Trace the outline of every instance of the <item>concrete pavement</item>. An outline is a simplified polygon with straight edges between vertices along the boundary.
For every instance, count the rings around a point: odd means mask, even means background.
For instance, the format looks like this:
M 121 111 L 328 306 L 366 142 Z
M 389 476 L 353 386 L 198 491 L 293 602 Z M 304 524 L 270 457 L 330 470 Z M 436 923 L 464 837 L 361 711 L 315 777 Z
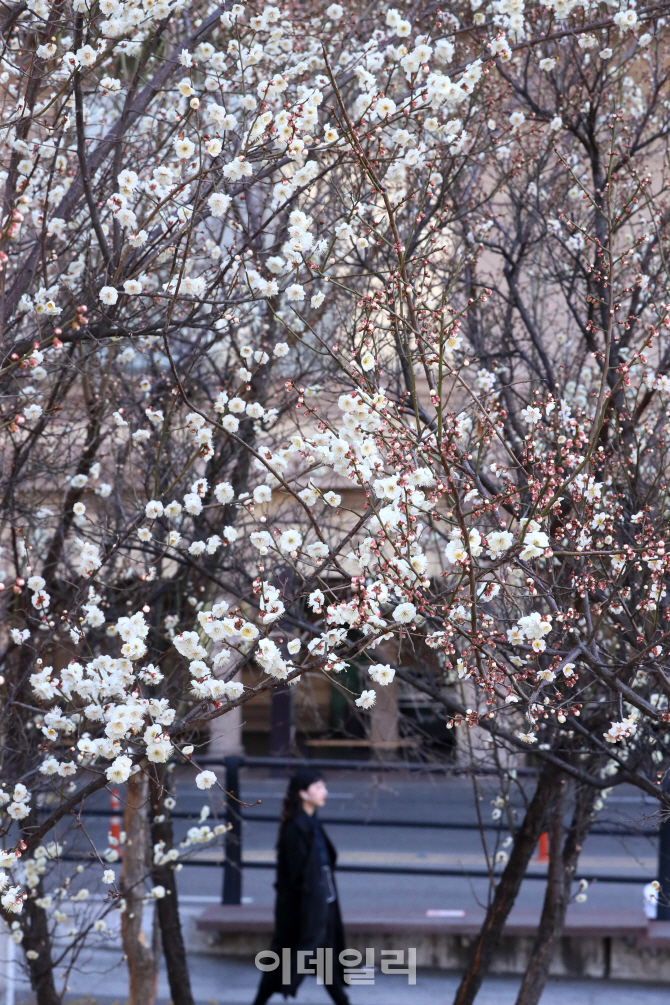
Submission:
M 256 989 L 259 974 L 253 966 L 236 961 L 200 956 L 191 958 L 191 970 L 197 1005 L 251 1005 Z M 429 971 L 419 971 L 416 986 L 407 986 L 405 978 L 377 975 L 374 986 L 351 988 L 351 1005 L 450 1005 L 458 983 L 458 977 Z M 551 981 L 541 999 L 541 1005 L 666 1005 L 669 998 L 667 988 L 601 981 Z M 82 1002 L 88 1005 L 123 1005 L 126 992 L 125 978 L 117 954 L 99 952 L 85 964 L 86 972 L 72 974 L 66 1003 Z M 493 978 L 486 981 L 476 1001 L 476 1005 L 514 1005 L 519 980 L 504 978 Z M 312 978 L 307 978 L 297 997 L 297 1005 L 328 1005 L 330 999 L 323 988 L 318 988 Z M 169 1001 L 169 990 L 163 973 L 160 980 L 159 992 L 161 1004 Z M 16 999 L 16 1005 L 30 1002 L 30 997 L 19 992 Z M 270 1005 L 279 1005 L 284 1000 L 276 995 Z

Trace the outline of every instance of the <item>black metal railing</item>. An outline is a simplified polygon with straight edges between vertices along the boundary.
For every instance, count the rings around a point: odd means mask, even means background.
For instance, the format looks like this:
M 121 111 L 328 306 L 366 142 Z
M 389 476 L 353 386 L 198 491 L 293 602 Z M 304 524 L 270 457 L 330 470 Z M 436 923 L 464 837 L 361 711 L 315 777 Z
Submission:
M 454 765 L 396 761 L 388 762 L 334 759 L 301 759 L 285 757 L 252 757 L 232 755 L 222 758 L 206 757 L 198 758 L 198 766 L 213 766 L 225 769 L 225 820 L 230 826 L 226 833 L 222 858 L 195 858 L 182 860 L 184 866 L 223 868 L 222 904 L 236 905 L 242 902 L 242 877 L 244 869 L 275 869 L 275 861 L 244 861 L 242 823 L 278 823 L 280 814 L 244 812 L 240 791 L 240 772 L 243 767 L 293 769 L 304 766 L 328 769 L 373 772 L 403 772 L 433 774 L 472 775 L 472 769 Z M 484 823 L 445 821 L 379 819 L 367 817 L 323 816 L 321 820 L 331 826 L 361 826 L 496 832 L 503 834 L 508 830 L 503 819 L 498 823 Z M 490 879 L 491 873 L 487 868 L 451 868 L 363 864 L 337 864 L 338 872 Z M 616 826 L 593 826 L 589 835 L 659 838 L 659 866 L 657 876 L 663 890 L 670 894 L 670 819 L 661 822 L 659 829 Z M 591 882 L 638 884 L 648 882 L 651 877 L 599 873 L 587 874 L 582 875 Z M 119 817 L 119 809 L 86 807 L 83 815 L 93 817 Z M 190 812 L 172 810 L 173 819 L 196 820 L 198 815 Z M 666 896 L 669 906 L 659 903 L 659 918 L 670 921 L 670 896 Z M 534 870 L 526 873 L 524 879 L 546 881 L 546 872 Z M 516 769 L 517 777 L 533 777 L 536 773 L 532 768 Z M 495 769 L 477 768 L 475 774 L 496 776 L 500 773 Z
M 243 813 L 240 795 L 240 769 L 245 766 L 295 769 L 302 766 L 325 768 L 332 770 L 385 771 L 406 771 L 471 775 L 471 769 L 448 765 L 440 765 L 398 761 L 390 762 L 314 759 L 248 757 L 233 755 L 223 758 L 198 758 L 198 764 L 225 768 L 226 820 L 230 827 L 226 834 L 223 862 L 208 860 L 192 860 L 188 865 L 223 866 L 222 904 L 241 904 L 242 894 L 242 874 L 244 869 L 275 869 L 275 861 L 243 861 L 242 823 L 247 822 L 279 822 L 278 814 Z M 437 868 L 412 866 L 337 864 L 338 872 L 473 878 L 491 878 L 488 869 Z M 434 828 L 449 830 L 490 830 L 503 832 L 507 829 L 503 824 L 485 824 L 452 822 L 379 820 L 364 818 L 323 817 L 323 822 L 334 825 Z M 590 833 L 611 836 L 661 836 L 660 847 L 670 846 L 670 821 L 665 821 L 658 830 L 617 827 L 593 828 Z M 611 874 L 593 874 L 583 878 L 598 882 L 639 884 L 652 878 Z M 659 861 L 659 879 L 664 890 L 670 890 L 670 861 L 666 875 Z M 525 880 L 546 880 L 546 872 L 526 872 Z M 517 776 L 535 776 L 533 769 L 517 769 Z M 483 775 L 499 775 L 494 769 L 476 769 Z M 668 839 L 664 840 L 663 831 L 668 831 Z

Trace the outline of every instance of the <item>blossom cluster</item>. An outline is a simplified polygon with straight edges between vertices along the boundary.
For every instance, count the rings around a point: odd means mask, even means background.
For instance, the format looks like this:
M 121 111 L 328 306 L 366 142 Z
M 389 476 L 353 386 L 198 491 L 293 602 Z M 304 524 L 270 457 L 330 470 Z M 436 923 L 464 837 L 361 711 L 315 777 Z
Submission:
M 0 602 L 8 633 L 2 712 L 23 746 L 0 793 L 0 812 L 19 849 L 31 808 L 45 792 L 74 800 L 85 779 L 116 787 L 177 760 L 187 765 L 199 790 L 215 789 L 216 776 L 193 761 L 192 733 L 276 684 L 361 669 L 350 699 L 364 721 L 374 713 L 378 687 L 408 683 L 430 695 L 448 727 L 490 729 L 513 751 L 573 753 L 585 743 L 601 778 L 642 763 L 645 785 L 670 753 L 665 675 L 670 647 L 667 544 L 668 244 L 663 153 L 670 127 L 665 90 L 667 28 L 655 10 L 548 0 L 533 8 L 519 0 L 428 9 L 377 8 L 362 17 L 345 3 L 298 10 L 265 4 L 187 7 L 181 0 L 74 2 L 71 11 L 32 0 L 13 13 L 0 78 L 4 213 L 0 229 L 2 288 Z M 0 858 L 0 898 L 5 912 L 21 912 L 23 886 L 48 909 L 40 887 L 53 853 Z M 182 843 L 186 849 L 222 835 L 202 818 Z M 154 865 L 177 866 L 175 848 L 155 842 Z M 101 856 L 109 866 L 120 856 L 112 842 Z

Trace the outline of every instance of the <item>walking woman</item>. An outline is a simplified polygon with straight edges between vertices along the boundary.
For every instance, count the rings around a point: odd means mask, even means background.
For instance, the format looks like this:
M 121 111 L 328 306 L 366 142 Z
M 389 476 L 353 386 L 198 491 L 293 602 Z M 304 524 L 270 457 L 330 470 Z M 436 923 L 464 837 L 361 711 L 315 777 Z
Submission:
M 317 816 L 317 810 L 325 805 L 328 793 L 323 777 L 318 771 L 308 768 L 299 771 L 290 779 L 284 801 L 278 839 L 275 920 L 275 930 L 271 949 L 281 957 L 283 948 L 291 948 L 291 984 L 282 984 L 283 966 L 263 974 L 254 1005 L 264 1005 L 275 992 L 294 997 L 304 975 L 297 973 L 297 954 L 300 949 L 315 952 L 316 948 L 332 949 L 332 982 L 325 986 L 336 1005 L 350 1005 L 344 988 L 343 971 L 338 955 L 344 950 L 344 937 L 333 872 L 336 860 L 336 853 Z

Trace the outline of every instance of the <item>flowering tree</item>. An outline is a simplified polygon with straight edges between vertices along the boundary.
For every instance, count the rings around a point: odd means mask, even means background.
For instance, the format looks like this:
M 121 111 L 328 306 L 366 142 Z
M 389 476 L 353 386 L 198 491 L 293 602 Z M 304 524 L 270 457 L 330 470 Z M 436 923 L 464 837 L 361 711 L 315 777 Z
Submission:
M 174 1001 L 191 1002 L 173 876 L 181 854 L 224 828 L 195 827 L 182 851 L 171 846 L 169 766 L 192 761 L 198 789 L 217 785 L 214 772 L 198 770 L 192 735 L 249 698 L 310 671 L 335 679 L 350 659 L 367 660 L 370 685 L 353 699 L 364 711 L 396 673 L 445 709 L 448 728 L 477 727 L 509 752 L 532 752 L 543 766 L 457 1000 L 471 1002 L 542 828 L 551 817 L 562 893 L 549 904 L 521 1001 L 538 1000 L 579 853 L 601 791 L 626 780 L 667 803 L 659 778 L 667 751 L 667 662 L 665 398 L 667 391 L 665 141 L 668 130 L 664 7 L 599 9 L 558 0 L 528 11 L 511 0 L 497 0 L 488 10 L 373 10 L 361 18 L 343 6 L 288 8 L 73 0 L 71 6 L 32 0 L 7 9 L 3 60 L 4 210 L 2 233 L 2 511 L 4 651 L 2 908 L 23 947 L 39 1005 L 58 1001 L 52 940 L 73 897 L 68 963 L 120 907 L 134 1002 L 155 997 L 155 953 L 138 949 L 142 903 L 156 902 Z M 96 914 L 64 869 L 63 822 L 98 790 L 127 785 L 126 830 L 135 837 L 117 876 L 118 849 L 90 846 L 91 881 L 113 893 Z M 572 829 L 561 845 L 566 778 L 577 787 Z M 244 665 L 258 669 L 251 688 L 233 679 Z M 468 706 L 448 689 L 456 678 L 467 686 Z

